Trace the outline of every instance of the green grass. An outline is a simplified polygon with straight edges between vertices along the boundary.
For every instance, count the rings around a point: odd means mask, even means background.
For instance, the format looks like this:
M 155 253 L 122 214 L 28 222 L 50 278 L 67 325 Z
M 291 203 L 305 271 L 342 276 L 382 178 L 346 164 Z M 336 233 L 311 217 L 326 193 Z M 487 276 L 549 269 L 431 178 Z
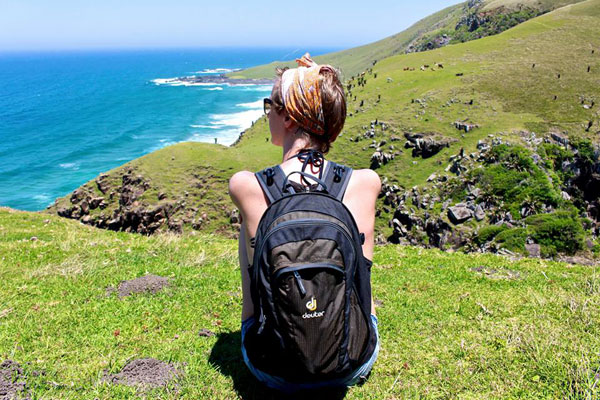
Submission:
M 151 237 L 99 230 L 57 217 L 2 209 L 0 218 L 0 360 L 11 359 L 23 364 L 27 374 L 45 370 L 45 375 L 27 377 L 33 398 L 90 399 L 111 399 L 132 397 L 222 399 L 265 399 L 278 397 L 257 384 L 243 365 L 239 349 L 241 298 L 236 242 L 211 235 L 186 236 L 159 235 Z M 372 276 L 374 297 L 381 304 L 378 308 L 382 350 L 369 381 L 363 386 L 349 389 L 346 399 L 478 398 L 581 399 L 599 396 L 595 375 L 600 367 L 600 275 L 597 267 L 587 267 L 530 259 L 516 261 L 492 255 L 468 255 L 397 246 L 376 247 Z M 184 372 L 176 386 L 146 392 L 123 386 L 113 386 L 103 382 L 104 371 L 116 373 L 132 358 L 152 357 L 178 364 Z M 150 273 L 170 277 L 171 286 L 155 296 L 143 294 L 124 298 L 106 294 L 106 287 Z M 206 328 L 216 332 L 215 338 L 199 337 L 198 330 Z

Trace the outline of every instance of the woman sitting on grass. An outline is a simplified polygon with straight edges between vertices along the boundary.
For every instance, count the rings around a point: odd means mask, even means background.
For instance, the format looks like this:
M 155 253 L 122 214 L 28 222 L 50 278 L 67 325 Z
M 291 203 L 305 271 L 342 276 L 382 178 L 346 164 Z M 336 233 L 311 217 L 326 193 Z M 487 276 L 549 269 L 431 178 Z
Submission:
M 317 185 L 310 186 L 308 181 L 313 176 L 318 183 L 329 163 L 321 157 L 326 154 L 344 126 L 346 114 L 346 103 L 343 89 L 336 70 L 329 65 L 319 66 L 307 55 L 295 61 L 300 65 L 295 69 L 277 70 L 277 78 L 272 90 L 271 97 L 264 100 L 265 113 L 268 117 L 272 143 L 283 148 L 282 161 L 279 167 L 290 180 L 289 184 L 297 191 L 313 190 Z M 254 256 L 254 240 L 261 218 L 269 206 L 271 195 L 265 192 L 255 174 L 247 170 L 234 174 L 229 183 L 230 196 L 241 212 L 242 222 L 239 244 L 243 299 L 242 318 L 242 351 L 245 363 L 257 379 L 270 387 L 288 392 L 305 389 L 335 386 L 350 386 L 366 378 L 375 362 L 379 348 L 375 311 L 372 301 L 365 306 L 371 311 L 371 333 L 375 339 L 371 345 L 369 354 L 362 358 L 367 360 L 345 376 L 331 380 L 322 380 L 302 382 L 291 382 L 281 377 L 288 375 L 284 371 L 267 373 L 256 366 L 250 354 L 259 354 L 270 349 L 246 348 L 252 345 L 245 340 L 249 332 L 259 324 L 251 294 L 250 264 Z M 370 260 L 373 254 L 374 240 L 375 203 L 381 187 L 379 176 L 370 169 L 351 171 L 342 201 L 356 222 L 359 232 L 364 234 L 362 249 L 364 257 Z M 304 314 L 304 318 L 318 317 L 322 314 Z M 310 301 L 305 306 L 310 310 L 314 310 Z M 299 288 L 304 289 L 297 274 Z M 323 343 L 327 343 L 327 338 L 323 338 Z

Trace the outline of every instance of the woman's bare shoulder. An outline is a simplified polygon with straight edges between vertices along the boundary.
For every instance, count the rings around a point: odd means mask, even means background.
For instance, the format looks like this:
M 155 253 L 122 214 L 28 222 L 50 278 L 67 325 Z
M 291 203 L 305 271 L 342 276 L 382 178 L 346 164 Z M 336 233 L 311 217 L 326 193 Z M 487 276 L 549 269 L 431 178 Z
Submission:
M 239 171 L 232 176 L 229 181 L 229 193 L 233 200 L 237 203 L 242 199 L 254 195 L 258 195 L 262 193 L 260 186 L 253 173 L 249 171 Z
M 358 170 L 354 170 L 352 174 L 351 183 L 355 187 L 361 188 L 361 191 L 371 192 L 377 194 L 381 191 L 381 181 L 379 175 L 374 171 L 370 169 L 360 169 Z

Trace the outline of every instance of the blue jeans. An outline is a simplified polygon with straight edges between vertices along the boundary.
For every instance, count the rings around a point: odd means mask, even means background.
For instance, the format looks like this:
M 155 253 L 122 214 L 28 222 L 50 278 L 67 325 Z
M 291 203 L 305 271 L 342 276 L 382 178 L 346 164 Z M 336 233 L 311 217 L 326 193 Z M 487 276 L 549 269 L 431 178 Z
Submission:
M 259 370 L 253 366 L 248 357 L 244 344 L 245 335 L 248 331 L 255 321 L 254 316 L 242 321 L 241 329 L 242 353 L 244 361 L 250 371 L 257 379 L 268 387 L 289 393 L 301 390 L 313 389 L 327 387 L 341 387 L 354 385 L 358 383 L 361 379 L 365 380 L 377 358 L 380 346 L 379 342 L 378 325 L 378 320 L 375 315 L 371 315 L 372 325 L 375 331 L 377 338 L 377 343 L 374 351 L 369 360 L 346 377 L 334 380 L 311 383 L 304 383 L 300 384 L 287 382 L 283 378 L 271 375 Z

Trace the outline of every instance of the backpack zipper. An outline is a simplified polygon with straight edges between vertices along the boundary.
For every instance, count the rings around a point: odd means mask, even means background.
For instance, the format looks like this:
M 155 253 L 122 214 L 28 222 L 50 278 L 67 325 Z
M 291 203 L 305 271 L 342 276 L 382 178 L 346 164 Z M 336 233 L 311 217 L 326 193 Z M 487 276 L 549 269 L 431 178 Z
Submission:
M 344 275 L 344 270 L 338 266 L 333 264 L 325 263 L 308 263 L 302 265 L 294 266 L 290 266 L 282 268 L 276 271 L 273 278 L 276 280 L 281 274 L 291 271 L 298 271 L 306 269 L 319 268 L 323 268 L 332 269 Z
M 301 278 L 298 272 L 294 270 L 293 274 L 297 283 L 299 289 L 303 297 L 306 295 L 306 290 L 301 280 Z

